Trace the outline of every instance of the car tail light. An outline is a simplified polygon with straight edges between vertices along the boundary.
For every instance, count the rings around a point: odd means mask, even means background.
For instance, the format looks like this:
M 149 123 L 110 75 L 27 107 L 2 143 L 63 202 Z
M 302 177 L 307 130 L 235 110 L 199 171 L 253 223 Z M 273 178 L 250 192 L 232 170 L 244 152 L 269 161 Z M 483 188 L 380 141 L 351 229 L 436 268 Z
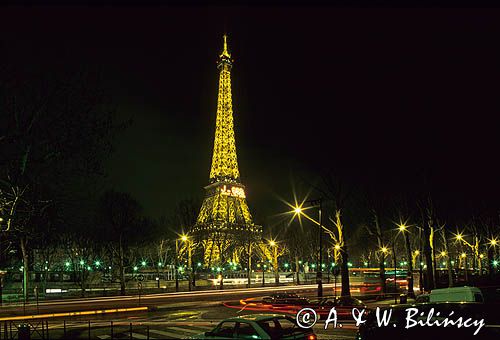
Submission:
M 312 334 L 308 336 L 307 339 L 308 340 L 317 340 L 317 336 L 314 334 Z

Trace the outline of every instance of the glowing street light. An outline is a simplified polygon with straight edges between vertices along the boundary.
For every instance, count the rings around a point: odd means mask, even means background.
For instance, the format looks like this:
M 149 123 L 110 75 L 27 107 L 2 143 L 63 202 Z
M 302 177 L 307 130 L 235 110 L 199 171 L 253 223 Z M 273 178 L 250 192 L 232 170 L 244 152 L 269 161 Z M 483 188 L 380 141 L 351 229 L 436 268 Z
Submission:
M 274 240 L 270 240 L 272 241 L 269 241 L 269 245 L 272 247 L 276 246 L 276 242 Z
M 295 207 L 294 209 L 294 213 L 297 214 L 301 214 L 302 212 L 302 208 L 300 207 Z
M 388 251 L 388 248 L 384 246 L 380 249 L 385 255 Z
M 404 224 L 400 224 L 398 229 L 399 229 L 400 232 L 403 232 L 407 230 L 407 226 Z
M 461 256 L 463 258 L 465 258 L 467 256 L 466 253 L 462 253 Z
M 441 258 L 442 257 L 446 256 L 446 252 L 445 251 L 441 251 L 440 256 L 441 254 Z
M 340 250 L 341 246 L 338 244 L 336 244 L 334 248 L 336 249 L 334 250 Z
M 490 240 L 489 243 L 491 246 L 495 246 L 499 243 L 498 242 L 496 238 L 494 238 Z

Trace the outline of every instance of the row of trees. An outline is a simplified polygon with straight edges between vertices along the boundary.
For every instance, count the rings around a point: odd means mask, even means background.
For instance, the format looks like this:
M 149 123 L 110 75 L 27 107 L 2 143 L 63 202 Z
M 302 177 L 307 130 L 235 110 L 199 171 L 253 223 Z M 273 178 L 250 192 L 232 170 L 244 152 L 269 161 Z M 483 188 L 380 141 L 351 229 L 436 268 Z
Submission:
M 111 266 L 124 294 L 125 290 L 125 273 L 141 258 L 148 256 L 159 263 L 175 262 L 175 244 L 181 227 L 193 226 L 199 207 L 199 202 L 190 200 L 181 202 L 169 217 L 156 221 L 145 217 L 139 204 L 129 194 L 103 190 L 106 186 L 103 163 L 110 154 L 115 133 L 126 126 L 128 122 L 117 122 L 109 101 L 100 89 L 99 75 L 86 72 L 67 70 L 40 74 L 23 66 L 19 68 L 9 66 L 4 69 L 0 84 L 0 110 L 2 121 L 0 128 L 0 262 L 3 268 L 21 258 L 26 295 L 28 288 L 28 272 L 33 266 L 34 252 L 50 263 L 62 253 L 72 268 L 82 268 L 80 262 L 95 263 L 101 259 Z M 426 274 L 425 289 L 436 287 L 436 269 L 439 256 L 446 260 L 448 269 L 452 268 L 452 257 L 467 250 L 473 256 L 470 264 L 481 272 L 483 262 L 491 274 L 497 250 L 495 244 L 498 234 L 498 208 L 478 210 L 464 217 L 449 213 L 429 187 L 424 185 L 411 194 L 372 185 L 376 180 L 351 185 L 340 174 L 322 173 L 317 183 L 305 183 L 323 202 L 322 229 L 325 241 L 324 258 L 330 254 L 341 269 L 343 295 L 349 295 L 348 263 L 350 257 L 378 263 L 383 283 L 388 249 L 406 257 L 409 269 L 422 261 Z M 247 273 L 253 268 L 252 257 L 270 261 L 275 273 L 279 267 L 278 258 L 288 258 L 298 273 L 301 259 L 317 259 L 319 242 L 314 223 L 305 221 L 303 226 L 297 222 L 266 225 L 266 241 L 260 242 L 254 253 L 248 250 Z M 222 256 L 223 262 L 212 265 L 223 267 L 229 260 Z M 82 270 L 81 281 L 83 289 L 86 280 Z M 143 249 L 148 249 L 153 253 L 147 256 Z M 198 257 L 191 263 L 204 260 Z

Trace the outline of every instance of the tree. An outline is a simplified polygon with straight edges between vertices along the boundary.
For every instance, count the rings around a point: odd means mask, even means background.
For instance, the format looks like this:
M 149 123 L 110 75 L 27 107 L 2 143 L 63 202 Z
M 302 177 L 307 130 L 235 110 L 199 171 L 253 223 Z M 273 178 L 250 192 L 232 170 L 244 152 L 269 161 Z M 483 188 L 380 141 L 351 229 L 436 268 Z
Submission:
M 340 268 L 342 288 L 341 295 L 344 296 L 350 296 L 349 270 L 348 267 L 348 247 L 345 229 L 343 213 L 346 211 L 346 205 L 349 194 L 344 183 L 342 183 L 339 177 L 335 176 L 331 172 L 321 176 L 322 185 L 316 186 L 316 190 L 322 194 L 325 202 L 329 202 L 330 211 L 328 219 L 333 226 L 333 228 L 329 228 L 322 226 L 324 231 L 329 235 L 331 239 L 337 247 L 339 252 L 341 261 Z
M 68 212 L 79 203 L 80 192 L 74 189 L 102 174 L 102 161 L 110 153 L 110 140 L 114 126 L 111 111 L 107 107 L 107 103 L 98 86 L 98 79 L 92 74 L 79 72 L 57 73 L 50 69 L 42 73 L 27 69 L 25 64 L 20 69 L 10 68 L 11 74 L 7 74 L 0 86 L 0 107 L 2 118 L 0 133 L 0 207 L 5 221 L 3 231 L 12 241 L 19 242 L 23 260 L 24 276 L 24 295 L 27 300 L 28 282 L 28 272 L 32 266 L 28 261 L 36 239 L 49 228 L 57 228 L 68 223 L 74 216 Z M 83 210 L 80 214 L 89 213 Z
M 129 259 L 130 247 L 137 246 L 148 238 L 154 226 L 151 221 L 142 217 L 142 207 L 130 194 L 108 190 L 101 198 L 99 204 L 99 209 L 97 215 L 97 224 L 102 228 L 101 237 L 104 246 L 108 248 L 116 266 L 118 267 L 118 278 L 120 285 L 120 291 L 122 295 L 125 295 L 126 282 L 125 275 L 126 268 L 130 266 Z

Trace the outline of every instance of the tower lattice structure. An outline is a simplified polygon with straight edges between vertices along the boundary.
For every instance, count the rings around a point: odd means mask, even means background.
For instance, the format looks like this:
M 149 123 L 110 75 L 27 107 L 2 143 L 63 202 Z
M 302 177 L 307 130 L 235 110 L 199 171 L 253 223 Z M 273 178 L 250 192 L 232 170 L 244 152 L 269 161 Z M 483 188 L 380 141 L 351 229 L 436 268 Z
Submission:
M 255 225 L 246 200 L 245 187 L 241 182 L 237 159 L 234 126 L 231 87 L 231 71 L 233 63 L 227 44 L 227 37 L 225 34 L 223 49 L 218 59 L 217 66 L 220 71 L 215 135 L 211 168 L 210 173 L 209 184 L 205 187 L 206 195 L 201 207 L 196 223 L 192 228 L 191 233 L 197 241 L 203 247 L 205 263 L 210 264 L 221 262 L 230 258 L 234 260 L 243 243 L 259 239 L 262 232 L 261 226 Z

